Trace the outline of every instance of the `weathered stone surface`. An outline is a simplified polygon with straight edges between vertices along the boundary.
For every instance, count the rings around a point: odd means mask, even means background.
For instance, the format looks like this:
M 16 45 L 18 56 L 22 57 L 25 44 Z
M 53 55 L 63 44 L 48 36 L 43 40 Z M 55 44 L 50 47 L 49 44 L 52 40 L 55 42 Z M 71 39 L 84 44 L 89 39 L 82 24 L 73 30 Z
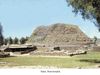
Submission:
M 92 50 L 93 51 L 95 51 L 100 52 L 100 46 L 94 46 Z
M 78 26 L 65 24 L 59 23 L 56 24 L 48 26 L 41 26 L 34 30 L 34 31 L 28 41 L 30 43 L 42 44 L 50 46 L 58 46 L 61 45 L 59 46 L 64 45 L 73 45 L 84 44 L 92 42 L 91 41 L 91 39 L 86 36 L 79 28 Z
M 0 58 L 9 57 L 11 55 L 9 53 L 1 52 L 0 53 Z

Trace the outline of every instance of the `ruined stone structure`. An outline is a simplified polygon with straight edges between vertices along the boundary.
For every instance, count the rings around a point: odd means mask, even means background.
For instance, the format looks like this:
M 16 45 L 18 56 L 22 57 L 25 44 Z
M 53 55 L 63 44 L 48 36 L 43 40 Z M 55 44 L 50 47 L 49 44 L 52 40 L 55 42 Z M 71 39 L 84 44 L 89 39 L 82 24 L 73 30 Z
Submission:
M 2 46 L 0 48 L 0 52 L 20 52 L 22 54 L 28 53 L 32 51 L 34 51 L 38 48 L 36 46 L 32 46 L 31 44 L 31 46 L 27 45 L 17 45 L 11 44 L 13 45 L 10 45 L 6 46 L 8 45 Z
M 40 44 L 48 46 L 59 46 L 74 45 L 83 45 L 91 43 L 91 39 L 86 36 L 80 29 L 78 26 L 74 25 L 70 25 L 61 23 L 58 23 L 53 25 L 47 26 L 41 26 L 34 30 L 34 31 L 28 41 L 29 43 Z
M 7 47 L 3 47 L 3 45 L 0 49 L 1 51 L 8 52 L 18 52 L 22 54 L 29 53 L 32 55 L 57 55 L 61 56 L 62 55 L 68 55 L 70 56 L 82 54 L 86 54 L 88 49 L 86 49 L 88 44 L 92 43 L 91 39 L 86 36 L 80 29 L 79 27 L 75 25 L 71 25 L 59 23 L 56 24 L 48 26 L 41 26 L 34 30 L 34 31 L 27 42 L 26 45 L 11 45 Z

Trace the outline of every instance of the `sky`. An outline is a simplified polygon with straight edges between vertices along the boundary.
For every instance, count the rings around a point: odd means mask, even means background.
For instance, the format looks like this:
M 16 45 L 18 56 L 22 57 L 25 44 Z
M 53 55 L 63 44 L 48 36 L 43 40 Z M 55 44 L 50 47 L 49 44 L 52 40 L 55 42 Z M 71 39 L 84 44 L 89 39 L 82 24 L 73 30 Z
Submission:
M 83 20 L 81 16 L 81 15 L 74 16 L 76 15 L 72 12 L 72 8 L 67 6 L 66 0 L 0 0 L 0 21 L 3 27 L 3 33 L 4 37 L 16 37 L 20 38 L 21 37 L 30 36 L 36 27 L 40 26 L 41 25 L 49 25 L 57 23 L 62 23 L 78 25 L 83 32 L 89 37 L 93 38 L 95 36 L 99 38 L 100 38 L 100 33 L 97 28 L 91 21 L 87 20 Z

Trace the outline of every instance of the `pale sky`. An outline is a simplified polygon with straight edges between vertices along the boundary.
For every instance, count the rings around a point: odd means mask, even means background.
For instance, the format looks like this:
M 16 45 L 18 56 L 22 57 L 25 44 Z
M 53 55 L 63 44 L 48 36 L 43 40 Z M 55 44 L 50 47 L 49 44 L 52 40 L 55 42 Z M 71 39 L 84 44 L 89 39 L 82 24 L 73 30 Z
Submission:
M 5 37 L 10 37 L 8 36 L 15 37 L 19 37 L 19 38 L 23 36 L 30 36 L 35 28 L 41 25 L 49 25 L 57 23 L 62 23 L 78 25 L 84 33 L 90 37 L 98 36 L 96 37 L 100 38 L 100 32 L 98 32 L 97 28 L 93 23 L 88 20 L 84 21 L 81 17 L 80 15 L 75 16 L 74 12 L 73 14 L 72 12 L 72 8 L 67 6 L 66 0 L 0 0 L 0 21 L 3 27 L 3 33 Z

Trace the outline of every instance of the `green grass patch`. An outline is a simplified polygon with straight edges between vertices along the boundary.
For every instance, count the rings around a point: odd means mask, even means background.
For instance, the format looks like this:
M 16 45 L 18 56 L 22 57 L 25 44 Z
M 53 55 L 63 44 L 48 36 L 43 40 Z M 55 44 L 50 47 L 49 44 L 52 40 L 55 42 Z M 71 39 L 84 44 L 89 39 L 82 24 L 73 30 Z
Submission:
M 91 67 L 97 65 L 99 65 L 100 63 L 100 53 L 98 52 L 89 52 L 88 54 L 84 55 L 78 55 L 70 57 L 66 56 L 56 57 L 48 57 L 34 56 L 24 56 L 12 57 L 4 58 L 0 58 L 0 62 L 7 62 L 5 63 L 0 63 L 0 66 L 10 66 L 8 67 L 15 66 L 52 66 L 60 68 L 70 68 L 81 67 L 86 68 L 87 67 Z

